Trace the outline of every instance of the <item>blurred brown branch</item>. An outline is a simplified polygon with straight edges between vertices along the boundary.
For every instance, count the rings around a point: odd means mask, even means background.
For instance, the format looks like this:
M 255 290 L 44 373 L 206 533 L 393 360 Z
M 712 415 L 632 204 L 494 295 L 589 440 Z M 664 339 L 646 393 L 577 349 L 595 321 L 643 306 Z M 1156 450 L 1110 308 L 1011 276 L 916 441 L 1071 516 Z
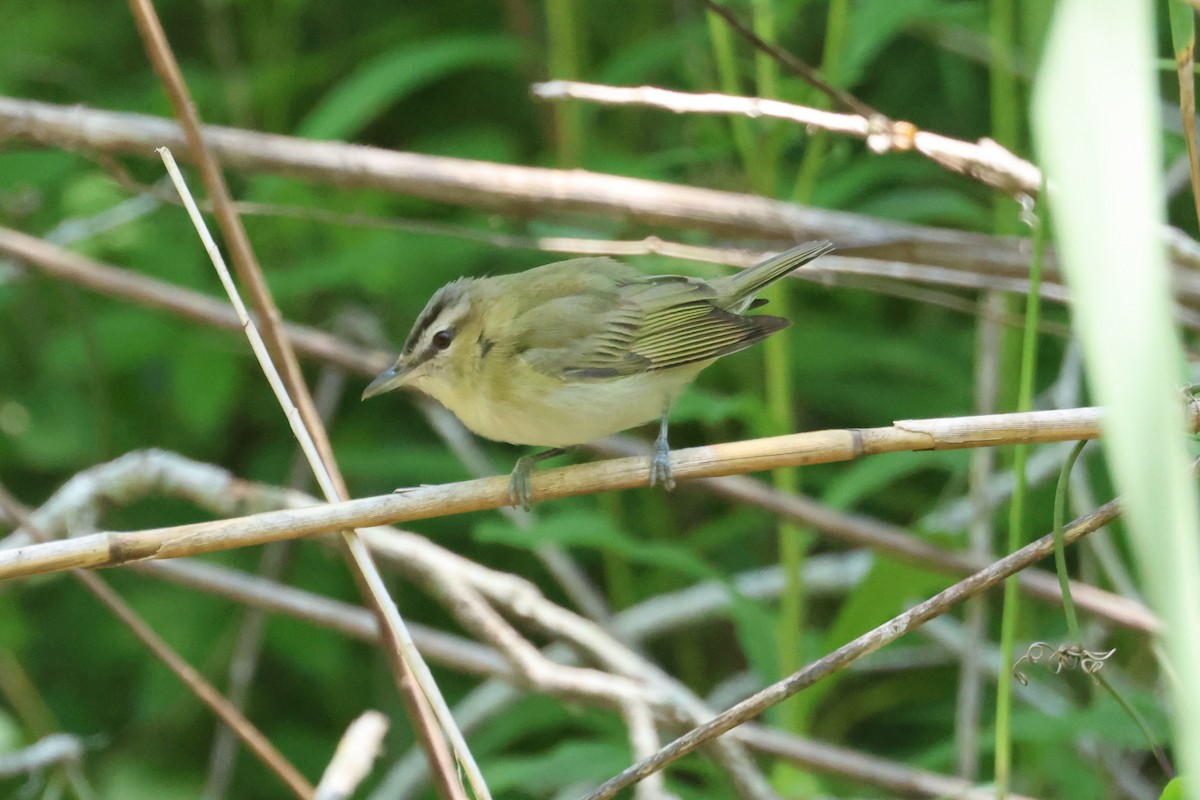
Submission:
M 226 168 L 269 173 L 336 186 L 374 188 L 467 207 L 494 210 L 519 217 L 566 212 L 584 212 L 630 220 L 647 227 L 703 230 L 715 234 L 789 243 L 808 238 L 829 238 L 839 250 L 828 266 L 840 271 L 967 287 L 1025 291 L 1028 260 L 1025 240 L 887 221 L 848 212 L 819 209 L 756 196 L 576 170 L 534 168 L 394 151 L 337 142 L 322 142 L 215 126 L 204 126 L 204 140 Z M 185 147 L 181 131 L 174 122 L 156 117 L 0 97 L 0 141 L 26 142 L 97 154 L 150 157 L 157 146 Z M 1163 233 L 1173 262 L 1176 297 L 1189 308 L 1183 321 L 1200 328 L 1200 245 L 1179 231 L 1170 228 Z M 1043 280 L 1047 297 L 1061 301 L 1066 297 L 1052 257 Z
M 1024 277 L 1028 261 L 1022 240 L 892 222 L 853 213 L 812 208 L 756 196 L 576 170 L 534 168 L 394 151 L 336 142 L 322 142 L 215 126 L 204 126 L 204 140 L 226 168 L 268 173 L 337 186 L 373 188 L 461 206 L 494 210 L 520 216 L 558 212 L 581 212 L 633 220 L 645 226 L 704 230 L 715 234 L 791 242 L 808 238 L 827 238 L 837 243 L 840 254 L 938 266 L 1011 277 Z M 0 140 L 20 141 L 91 153 L 151 157 L 155 147 L 183 148 L 182 134 L 175 122 L 142 114 L 105 111 L 0 97 Z M 1173 246 L 1193 266 L 1200 266 L 1200 247 Z
M 398 490 L 393 494 L 238 518 L 132 532 L 108 532 L 0 551 L 0 580 L 67 569 L 109 566 L 148 559 L 170 558 L 336 531 L 349 527 L 372 526 L 501 507 L 508 504 L 508 478 L 499 476 L 451 484 Z M 679 450 L 672 453 L 672 470 L 678 481 L 716 477 L 776 468 L 851 460 L 870 455 L 909 450 L 936 450 L 1088 439 L 1099 436 L 1100 408 L 1077 409 L 901 421 L 890 427 L 817 431 Z M 533 496 L 538 501 L 648 485 L 649 464 L 646 458 L 635 457 L 586 464 L 535 473 L 532 480 Z M 1198 415 L 1193 407 L 1190 421 L 1194 428 Z
M 287 788 L 292 795 L 305 800 L 313 795 L 314 788 L 299 771 L 271 742 L 265 735 L 175 650 L 101 577 L 91 572 L 75 570 L 71 575 L 114 616 L 218 718 L 232 729 L 246 746 Z M 0 483 L 0 508 L 36 541 L 50 541 L 49 535 L 31 517 L 30 513 Z
M 309 461 L 327 500 L 347 500 L 350 495 L 333 453 L 328 434 L 303 377 L 295 351 L 282 324 L 282 316 L 269 289 L 218 162 L 203 138 L 199 113 L 154 6 L 151 0 L 129 0 L 128 4 L 147 53 L 185 136 L 187 151 L 198 166 L 231 260 L 256 312 L 265 348 L 263 367 L 278 374 L 285 389 L 278 393 L 285 406 L 291 404 L 314 451 Z M 468 780 L 482 800 L 489 800 L 488 790 L 471 755 L 448 714 L 441 718 L 436 714 L 441 698 L 437 685 L 422 664 L 409 663 L 420 656 L 404 648 L 407 632 L 392 599 L 388 596 L 369 553 L 351 529 L 342 532 L 347 565 L 365 599 L 379 617 L 382 633 L 381 645 L 415 733 L 438 777 L 436 784 L 440 796 L 448 800 L 467 800 L 450 749 L 454 748 Z M 169 169 L 174 164 L 167 151 L 161 151 Z M 180 182 L 179 194 L 187 199 L 187 188 Z M 234 286 L 227 274 L 223 275 L 227 288 Z M 439 723 L 450 741 L 442 739 Z M 225 267 L 214 258 L 219 273 Z M 176 172 L 171 178 L 181 181 Z
M 875 154 L 915 150 L 949 170 L 972 177 L 1006 193 L 1034 197 L 1040 192 L 1041 174 L 1035 165 L 1017 156 L 989 138 L 972 143 L 921 130 L 909 122 L 891 120 L 878 114 L 840 113 L 763 98 L 733 96 L 714 93 L 702 94 L 674 91 L 651 86 L 624 87 L 558 80 L 533 85 L 533 95 L 545 100 L 581 100 L 607 105 L 632 105 L 656 108 L 678 113 L 693 113 L 775 118 L 864 140 Z
M 414 534 L 382 527 L 362 531 L 381 559 L 436 595 L 446 582 L 473 590 L 472 606 L 477 610 L 481 601 L 540 634 L 548 633 L 559 642 L 544 652 L 551 664 L 511 636 L 518 635 L 511 625 L 499 650 L 431 628 L 414 626 L 414 636 L 428 656 L 453 669 L 568 699 L 614 708 L 625 714 L 630 695 L 645 697 L 659 724 L 676 729 L 687 718 L 694 724 L 712 716 L 686 688 L 591 621 L 558 607 L 523 579 L 476 564 Z M 179 495 L 214 513 L 227 514 L 252 508 L 298 507 L 315 501 L 297 491 L 236 479 L 225 470 L 161 450 L 134 452 L 78 474 L 32 515 L 49 531 L 62 532 L 67 525 L 89 527 L 98 524 L 103 510 L 155 495 Z M 225 567 L 188 559 L 169 562 L 143 562 L 132 566 L 140 572 L 257 608 L 288 615 L 359 638 L 375 640 L 379 627 L 367 610 Z M 764 727 L 748 726 L 727 737 L 797 763 L 893 791 L 983 798 L 962 781 Z M 683 625 L 699 623 L 733 602 L 731 587 L 714 582 L 655 598 L 620 614 L 614 621 L 617 633 L 639 643 Z M 812 559 L 805 578 L 810 592 L 832 586 L 854 575 L 822 575 L 842 553 Z M 736 593 L 761 598 L 778 592 L 783 580 L 764 582 L 757 572 L 736 579 Z M 523 657 L 536 668 L 524 671 L 500 651 L 514 645 L 525 650 Z M 582 674 L 588 682 L 580 683 L 561 668 L 582 660 L 598 665 Z M 714 754 L 734 768 L 729 749 Z M 453 603 L 449 607 L 459 615 L 464 609 Z
M 242 329 L 231 307 L 211 297 L 90 259 L 19 232 L 0 228 L 0 252 L 62 279 L 91 288 L 102 293 L 169 312 L 194 321 L 236 332 Z M 743 503 L 755 504 L 821 529 L 830 535 L 938 569 L 962 573 L 979 568 L 958 554 L 921 542 L 903 530 L 885 522 L 828 508 L 808 498 L 785 496 L 756 481 L 741 477 L 707 479 L 699 483 Z M 356 347 L 315 328 L 284 322 L 291 339 L 301 353 L 365 377 L 374 376 L 391 361 L 388 353 Z M 1141 603 L 1085 586 L 1075 589 L 1082 607 L 1124 625 L 1152 631 L 1157 622 Z M 1021 576 L 1022 587 L 1043 598 L 1057 598 L 1059 592 L 1055 576 L 1033 571 Z M 596 448 L 607 453 L 630 455 L 633 451 L 615 442 Z
M 897 639 L 906 633 L 943 614 L 963 601 L 998 585 L 1007 577 L 1050 555 L 1054 546 L 1052 534 L 1048 534 L 855 639 L 786 678 L 773 684 L 677 739 L 653 755 L 631 766 L 586 796 L 583 800 L 607 800 L 622 790 L 642 780 L 712 739 L 756 717 L 765 711 L 861 657 Z M 1119 501 L 1113 500 L 1086 516 L 1070 523 L 1063 529 L 1063 541 L 1072 543 L 1104 526 L 1119 516 Z

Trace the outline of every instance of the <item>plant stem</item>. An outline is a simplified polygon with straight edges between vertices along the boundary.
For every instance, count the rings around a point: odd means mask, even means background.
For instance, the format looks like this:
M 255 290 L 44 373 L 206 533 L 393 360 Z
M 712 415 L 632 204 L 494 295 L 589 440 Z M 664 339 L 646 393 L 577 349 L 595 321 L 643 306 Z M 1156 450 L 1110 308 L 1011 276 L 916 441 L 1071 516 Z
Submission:
M 578 33 L 581 29 L 575 18 L 574 9 L 578 6 L 570 0 L 545 0 L 547 26 L 547 60 L 550 79 L 574 80 L 578 78 L 580 65 Z M 581 162 L 584 133 L 582 104 L 568 101 L 554 104 L 552 108 L 558 165 L 565 168 L 578 166 Z
M 1033 255 L 1030 267 L 1030 288 L 1027 296 L 1021 355 L 1021 367 L 1017 406 L 1018 412 L 1031 409 L 1037 358 L 1037 328 L 1040 311 L 1040 289 L 1044 254 L 1048 230 L 1046 205 L 1042 200 L 1036 209 L 1033 237 Z M 1013 675 L 1010 669 L 1000 669 L 997 690 L 995 777 L 998 798 L 1006 797 L 1011 776 L 1011 707 Z M 1029 445 L 1021 444 L 1014 447 L 1014 472 L 1016 483 L 1010 507 L 1006 552 L 1016 551 L 1025 540 L 1024 513 L 1026 494 L 1026 466 Z M 1001 624 L 1001 664 L 1013 663 L 1019 603 L 1016 576 L 1005 580 Z

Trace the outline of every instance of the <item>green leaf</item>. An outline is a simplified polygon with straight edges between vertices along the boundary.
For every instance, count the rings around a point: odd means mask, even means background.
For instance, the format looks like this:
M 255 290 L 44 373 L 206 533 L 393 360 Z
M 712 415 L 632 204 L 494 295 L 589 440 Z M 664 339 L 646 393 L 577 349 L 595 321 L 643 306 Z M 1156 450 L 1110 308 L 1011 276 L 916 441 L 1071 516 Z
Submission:
M 233 414 L 239 383 L 239 372 L 245 361 L 229 341 L 210 336 L 193 336 L 179 339 L 172 362 L 173 378 L 171 385 L 174 408 L 178 419 L 197 435 L 205 438 L 217 435 Z M 270 394 L 265 377 L 256 376 L 263 382 L 261 395 L 264 399 Z
M 862 499 L 876 495 L 883 489 L 895 482 L 925 470 L 949 471 L 953 465 L 946 457 L 944 452 L 915 451 L 892 454 L 883 459 L 867 459 L 851 463 L 829 482 L 822 498 L 828 504 L 843 509 L 852 507 Z
M 778 634 L 778 615 L 763 603 L 743 596 L 730 587 L 728 593 L 731 601 L 728 612 L 734 626 L 742 652 L 746 657 L 752 670 L 766 683 L 781 678 L 777 646 Z
M 876 558 L 871 570 L 840 609 L 836 618 L 824 634 L 822 652 L 830 652 L 897 615 L 914 602 L 927 598 L 947 585 L 947 577 L 885 558 Z M 842 671 L 797 695 L 810 711 L 850 674 Z
M 1105 456 L 1114 479 L 1148 596 L 1164 621 L 1163 642 L 1170 670 L 1188 676 L 1200 673 L 1200 544 L 1196 537 L 1200 514 L 1185 438 L 1184 408 L 1179 397 L 1183 363 L 1165 248 L 1158 88 L 1153 70 L 1155 37 L 1154 15 L 1151 5 L 1110 0 L 1059 0 L 1033 99 L 1034 134 L 1050 181 L 1051 216 L 1065 276 L 1073 297 L 1073 319 L 1084 353 L 1090 388 L 1104 408 Z M 1186 679 L 1174 684 L 1175 748 L 1184 771 L 1200 768 L 1200 686 Z M 1121 109 L 1122 125 L 1111 124 L 1114 109 Z
M 579 511 L 548 512 L 538 517 L 524 530 L 506 519 L 490 519 L 481 521 L 473 530 L 473 537 L 480 542 L 499 544 L 525 549 L 533 549 L 542 544 L 551 543 L 564 547 L 583 547 L 617 554 L 631 562 L 676 572 L 700 580 L 722 579 L 719 573 L 694 555 L 685 547 L 639 541 L 631 537 L 608 518 L 594 513 Z
M 407 43 L 382 54 L 362 65 L 318 102 L 310 113 L 296 128 L 297 135 L 320 139 L 349 139 L 386 109 L 395 105 L 414 92 L 457 72 L 473 69 L 497 68 L 510 69 L 520 61 L 520 47 L 506 35 L 471 35 L 443 37 L 424 44 Z
M 1195 40 L 1195 8 L 1183 0 L 1167 0 L 1173 49 L 1177 58 L 1190 52 L 1194 46 Z
M 536 755 L 490 759 L 487 763 L 488 788 L 499 796 L 507 792 L 519 792 L 523 794 L 547 794 L 582 782 L 597 783 L 615 774 L 629 764 L 629 748 L 610 741 L 567 741 Z
M 866 69 L 880 52 L 895 38 L 914 22 L 939 19 L 944 8 L 955 4 L 945 3 L 940 0 L 909 0 L 903 3 L 892 0 L 862 0 L 852 5 L 852 18 L 850 26 L 855 34 L 847 39 L 846 46 L 839 58 L 839 75 L 828 76 L 839 86 L 854 86 L 862 77 Z
M 1196 796 L 1194 787 L 1194 783 L 1189 776 L 1181 776 L 1172 779 L 1164 788 L 1160 796 L 1160 800 L 1187 800 Z

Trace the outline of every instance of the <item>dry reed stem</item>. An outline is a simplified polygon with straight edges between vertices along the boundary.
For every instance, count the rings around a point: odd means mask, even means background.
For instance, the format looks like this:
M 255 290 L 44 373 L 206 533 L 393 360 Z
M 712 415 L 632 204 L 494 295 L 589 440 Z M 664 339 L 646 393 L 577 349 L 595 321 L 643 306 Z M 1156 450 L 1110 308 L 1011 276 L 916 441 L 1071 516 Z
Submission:
M 290 402 L 302 422 L 293 432 L 303 431 L 314 453 L 305 452 L 327 500 L 348 500 L 349 491 L 334 458 L 330 441 L 299 367 L 297 356 L 282 326 L 282 316 L 270 292 L 217 161 L 203 139 L 199 114 L 151 0 L 129 0 L 129 5 L 147 53 L 182 128 L 190 154 L 200 170 L 218 222 L 239 277 L 250 293 L 252 303 L 259 316 L 268 357 L 259 361 L 280 373 L 287 389 L 276 393 L 285 406 Z M 437 776 L 436 785 L 445 800 L 466 800 L 454 763 L 437 729 L 439 723 L 455 750 L 477 797 L 490 800 L 482 775 L 453 720 L 437 686 L 417 652 L 367 550 L 351 529 L 341 532 L 352 575 L 372 609 L 379 615 L 385 655 L 417 738 L 426 751 Z M 223 272 L 221 277 L 245 325 L 250 325 L 229 275 Z M 185 202 L 190 199 L 178 173 L 171 175 Z M 190 209 L 201 237 L 206 235 L 197 210 Z M 209 243 L 210 256 L 217 249 Z M 214 260 L 219 272 L 225 268 Z
M 666 746 L 653 756 L 636 763 L 586 796 L 582 800 L 606 800 L 722 734 L 758 716 L 766 710 L 860 658 L 897 639 L 904 634 L 948 611 L 966 599 L 976 596 L 1052 553 L 1054 546 L 1054 534 L 1048 534 L 923 602 L 741 702 Z M 1119 501 L 1113 500 L 1086 516 L 1067 525 L 1063 532 L 1063 541 L 1069 544 L 1109 523 L 1119 515 Z
M 400 490 L 392 494 L 292 510 L 266 512 L 245 517 L 132 532 L 105 532 L 0 552 L 0 580 L 66 569 L 111 566 L 144 559 L 170 558 L 337 531 L 350 527 L 381 525 L 500 507 L 508 503 L 508 478 L 499 476 L 457 483 Z M 850 460 L 870 455 L 909 450 L 936 450 L 1088 439 L 1099 436 L 1100 408 L 1075 409 L 966 417 L 902 421 L 885 428 L 825 430 L 679 450 L 671 453 L 672 471 L 678 481 L 796 466 Z M 623 458 L 535 473 L 532 480 L 533 496 L 538 501 L 648 485 L 649 465 L 646 458 Z M 1191 423 L 1194 429 L 1198 414 L 1191 408 Z
M 305 181 L 352 188 L 371 188 L 458 205 L 525 216 L 561 212 L 585 212 L 611 218 L 629 219 L 653 228 L 679 227 L 719 234 L 790 242 L 824 237 L 837 242 L 841 254 L 890 259 L 1017 277 L 1027 274 L 1023 240 L 884 221 L 853 213 L 810 208 L 756 196 L 590 172 L 527 167 L 395 151 L 337 142 L 321 142 L 217 126 L 204 126 L 204 140 L 224 165 L 231 169 L 278 174 Z M 148 157 L 157 146 L 184 147 L 181 131 L 173 121 L 147 115 L 105 111 L 0 97 L 0 139 L 40 143 L 76 151 Z M 1200 248 L 1185 237 L 1175 245 L 1176 257 L 1200 267 Z
M 173 313 L 183 318 L 229 330 L 240 330 L 241 324 L 231 307 L 205 295 L 94 261 L 20 232 L 0 228 L 0 252 L 41 268 L 55 276 L 112 296 Z M 735 482 L 723 478 L 725 482 L 708 484 L 719 493 L 742 502 L 750 502 L 819 527 L 826 532 L 855 544 L 888 552 L 938 568 L 964 572 L 978 568 L 981 564 L 948 564 L 962 558 L 957 554 L 917 541 L 904 530 L 884 522 L 823 507 L 808 498 L 779 496 L 772 490 L 755 482 Z M 299 352 L 364 376 L 373 377 L 391 362 L 389 353 L 352 346 L 322 331 L 292 323 L 284 323 L 289 335 Z M 1156 630 L 1157 621 L 1142 604 L 1112 596 L 1093 587 L 1081 587 L 1079 598 L 1091 611 L 1121 624 L 1147 630 Z M 1022 576 L 1022 585 L 1037 596 L 1058 599 L 1059 591 L 1054 576 L 1038 572 Z M 621 449 L 616 443 L 595 448 L 611 453 Z
M 322 778 L 317 787 L 314 800 L 348 800 L 369 773 L 374 761 L 382 747 L 388 727 L 387 717 L 379 711 L 368 710 L 353 721 L 344 734 Z
M 338 142 L 321 142 L 218 126 L 203 126 L 204 141 L 227 168 L 277 174 L 301 180 L 351 188 L 372 188 L 466 207 L 500 211 L 522 217 L 560 212 L 586 212 L 609 218 L 627 219 L 652 228 L 675 227 L 791 243 L 808 238 L 827 238 L 836 242 L 842 255 L 927 265 L 1016 278 L 1028 275 L 1027 240 L 886 221 L 854 213 L 812 208 L 751 195 L 583 171 L 526 167 L 396 151 Z M 40 143 L 74 151 L 149 157 L 156 147 L 184 148 L 183 135 L 175 122 L 153 116 L 0 97 L 0 139 Z M 1190 273 L 1200 269 L 1200 244 L 1176 229 L 1164 231 L 1176 272 L 1177 290 L 1187 297 L 1200 295 L 1200 277 Z M 1046 279 L 1057 280 L 1052 257 L 1047 263 Z
M 861 547 L 930 569 L 954 575 L 966 575 L 985 567 L 992 559 L 968 551 L 944 549 L 915 536 L 903 528 L 881 520 L 840 510 L 808 497 L 779 493 L 764 483 L 742 476 L 699 479 L 695 482 L 717 495 L 739 503 L 751 504 L 803 525 L 808 525 L 851 546 Z M 1142 602 L 1072 579 L 1070 584 L 1075 605 L 1098 617 L 1121 626 L 1152 633 L 1160 631 L 1161 621 Z M 1025 570 L 1018 577 L 1020 588 L 1033 597 L 1061 605 L 1063 597 L 1056 574 L 1040 570 Z M 610 456 L 649 452 L 643 444 L 631 445 L 627 439 L 614 437 L 586 448 Z
M 352 188 L 374 188 L 464 206 L 524 214 L 556 211 L 589 212 L 608 217 L 632 218 L 645 225 L 699 229 L 716 233 L 792 241 L 820 237 L 838 241 L 840 251 L 871 242 L 874 251 L 934 257 L 928 263 L 989 264 L 1010 274 L 1021 274 L 1025 264 L 1019 240 L 887 222 L 856 214 L 803 207 L 755 196 L 575 170 L 524 167 L 440 156 L 430 156 L 338 142 L 322 142 L 211 125 L 203 128 L 204 142 L 227 168 L 279 174 L 297 179 Z M 173 121 L 149 115 L 107 111 L 0 97 L 0 139 L 31 141 L 70 150 L 149 157 L 157 146 L 167 146 L 186 155 L 182 133 Z
M 74 570 L 72 575 L 95 597 L 158 659 L 202 702 L 241 739 L 247 747 L 296 797 L 307 800 L 313 796 L 313 787 L 307 780 L 246 717 L 181 656 L 172 648 L 99 576 L 86 571 Z M 31 519 L 19 502 L 0 483 L 0 507 L 34 538 L 46 541 L 50 540 Z
M 844 114 L 768 99 L 711 93 L 701 94 L 669 90 L 651 86 L 621 87 L 564 80 L 556 80 L 533 85 L 534 96 L 546 100 L 581 100 L 605 105 L 650 107 L 678 113 L 731 115 L 774 118 L 865 140 L 869 148 L 877 154 L 915 150 L 947 169 L 971 177 L 1009 194 L 1037 196 L 1041 184 L 1041 174 L 1037 167 L 989 139 L 972 143 L 921 130 L 910 122 L 891 120 L 877 114 Z
M 452 668 L 577 699 L 620 708 L 630 689 L 629 677 L 641 683 L 671 680 L 589 622 L 550 603 L 533 587 L 506 574 L 488 570 L 414 535 L 386 529 L 364 530 L 367 541 L 410 577 L 424 584 L 452 583 L 478 587 L 512 616 L 573 645 L 570 651 L 559 644 L 546 653 L 556 660 L 591 656 L 611 671 L 617 683 L 607 701 L 596 683 L 582 693 L 559 673 L 548 684 L 540 667 L 522 676 L 494 650 L 437 631 L 413 630 L 429 654 Z M 298 492 L 237 480 L 225 470 L 162 451 L 132 453 L 76 476 L 34 514 L 47 531 L 62 532 L 69 519 L 92 525 L 103 506 L 129 503 L 154 492 L 183 496 L 215 514 L 229 513 L 233 508 L 307 504 L 314 501 Z M 284 613 L 363 639 L 377 635 L 377 622 L 366 610 L 214 565 L 186 560 L 172 562 L 144 562 L 133 567 L 184 585 L 278 613 Z M 949 777 L 919 771 L 859 753 L 762 729 L 768 749 L 800 764 L 865 782 L 890 790 L 938 795 L 968 793 L 966 784 Z M 707 618 L 706 612 L 730 601 L 728 587 L 711 583 L 659 598 L 622 613 L 615 619 L 616 631 L 640 642 L 653 631 Z M 674 726 L 691 714 L 691 703 L 668 684 L 667 691 L 656 692 L 657 712 Z M 737 592 L 756 597 L 764 595 L 759 579 L 748 575 L 736 580 Z M 730 734 L 739 741 L 758 742 L 750 726 Z M 733 771 L 727 753 L 714 753 Z M 806 575 L 805 586 L 814 587 L 813 576 Z M 713 715 L 709 712 L 698 715 L 696 723 Z M 696 613 L 679 615 L 689 605 Z M 662 621 L 659 626 L 649 620 L 656 615 Z
M 437 732 L 440 725 L 477 796 L 487 800 L 490 796 L 482 775 L 437 686 L 386 589 L 368 548 L 352 528 L 339 531 L 359 589 L 379 618 L 381 642 L 418 741 L 428 754 L 440 794 L 450 800 L 467 800 L 446 745 Z M 239 321 L 327 501 L 348 498 L 348 489 L 333 460 L 327 435 L 296 364 L 292 383 L 299 383 L 299 397 L 294 387 L 286 387 L 272 356 L 249 314 L 169 150 L 161 147 L 160 154 L 238 316 Z M 265 309 L 264 319 L 274 321 L 268 328 L 293 363 L 297 358 L 281 329 L 279 310 Z M 293 403 L 300 397 L 307 401 L 316 420 L 315 429 L 305 413 Z

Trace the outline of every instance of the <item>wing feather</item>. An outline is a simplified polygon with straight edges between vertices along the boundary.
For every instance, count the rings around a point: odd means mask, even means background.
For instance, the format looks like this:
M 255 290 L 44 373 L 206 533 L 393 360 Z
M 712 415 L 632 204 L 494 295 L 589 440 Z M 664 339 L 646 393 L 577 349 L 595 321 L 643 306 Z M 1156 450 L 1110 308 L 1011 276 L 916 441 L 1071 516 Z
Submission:
M 744 316 L 724 308 L 726 301 L 709 282 L 682 276 L 659 276 L 646 278 L 603 258 L 565 262 L 575 275 L 555 278 L 558 290 L 569 285 L 570 291 L 528 303 L 515 326 L 525 332 L 516 352 L 531 366 L 543 374 L 576 379 L 607 379 L 667 369 L 710 360 L 748 347 L 790 324 L 786 319 L 769 316 Z M 594 271 L 590 278 L 578 273 Z
M 621 308 L 623 319 L 635 318 L 637 323 L 618 328 L 610 327 L 599 333 L 579 357 L 563 364 L 563 374 L 576 378 L 604 379 L 673 368 L 710 360 L 748 347 L 789 324 L 786 319 L 766 316 L 742 316 L 715 306 L 716 295 L 705 283 L 671 276 L 660 284 L 656 278 L 648 281 L 649 289 L 636 288 L 623 294 Z

